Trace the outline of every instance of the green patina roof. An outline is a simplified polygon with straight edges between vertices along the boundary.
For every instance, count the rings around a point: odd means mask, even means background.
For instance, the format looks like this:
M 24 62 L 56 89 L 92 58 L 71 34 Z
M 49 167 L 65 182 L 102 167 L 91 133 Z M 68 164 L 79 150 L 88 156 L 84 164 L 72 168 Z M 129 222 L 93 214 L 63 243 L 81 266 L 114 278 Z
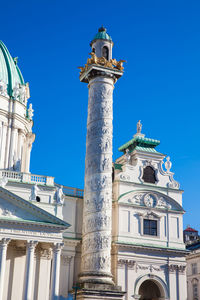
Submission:
M 114 168 L 120 170 L 122 170 L 122 164 L 120 164 L 114 163 Z
M 136 150 L 150 152 L 158 153 L 154 148 L 160 144 L 160 141 L 158 140 L 147 138 L 137 135 L 139 136 L 136 136 L 132 139 L 117 149 L 120 151 L 125 153 L 125 150 L 128 148 L 131 152 L 134 150 Z
M 0 42 L 0 80 L 7 84 L 7 92 L 9 96 L 12 96 L 13 88 L 18 84 L 25 84 L 22 74 L 17 65 L 17 59 L 13 59 L 9 52 L 7 48 L 1 40 Z
M 112 40 L 111 36 L 107 34 L 107 29 L 102 26 L 103 27 L 99 28 L 98 32 L 94 37 L 91 43 L 93 43 L 95 40 L 100 39 L 112 41 Z

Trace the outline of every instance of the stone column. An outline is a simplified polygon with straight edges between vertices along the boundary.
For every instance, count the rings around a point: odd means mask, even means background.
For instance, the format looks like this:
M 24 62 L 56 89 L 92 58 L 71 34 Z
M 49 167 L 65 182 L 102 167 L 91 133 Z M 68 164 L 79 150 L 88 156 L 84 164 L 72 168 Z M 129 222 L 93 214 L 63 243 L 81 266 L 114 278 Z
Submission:
M 60 262 L 61 250 L 64 245 L 63 243 L 58 243 L 54 245 L 53 252 L 53 261 L 52 268 L 51 285 L 51 300 L 57 300 L 59 296 L 59 288 L 60 270 Z
M 17 159 L 20 160 L 20 164 L 21 166 L 22 156 L 22 144 L 23 132 L 20 128 L 18 131 L 18 138 L 17 153 Z
M 7 132 L 6 139 L 6 143 L 5 158 L 5 168 L 8 168 L 9 164 L 9 160 L 10 144 L 11 129 L 11 125 L 12 121 L 10 118 L 8 121 Z
M 32 148 L 32 144 L 28 144 L 27 149 L 26 163 L 26 167 L 25 172 L 29 173 L 30 167 L 30 156 Z
M 99 76 L 91 79 L 89 83 L 88 117 L 87 122 L 86 158 L 85 161 L 85 178 L 83 222 L 82 249 L 82 271 L 80 281 L 86 282 L 90 281 L 112 284 L 111 265 L 111 226 L 112 204 L 112 139 L 113 99 L 114 78 Z
M 10 240 L 9 238 L 3 238 L 0 242 L 0 300 L 3 300 L 3 293 L 4 281 L 5 273 L 6 261 L 7 247 Z
M 26 265 L 25 278 L 24 295 L 23 299 L 26 300 L 30 300 L 32 299 L 32 295 L 33 277 L 34 257 L 34 251 L 37 244 L 37 241 L 29 241 L 28 243 L 27 241 L 26 256 Z
M 2 133 L 1 148 L 0 164 L 0 168 L 3 169 L 5 168 L 5 158 L 6 142 L 6 138 L 7 128 L 7 124 L 4 122 L 2 125 Z
M 18 150 L 14 147 L 16 146 L 17 132 L 18 132 L 17 128 L 13 126 L 11 130 L 10 148 L 9 158 L 8 167 L 8 168 L 12 168 L 14 163 L 14 155 L 15 157 L 17 153 L 14 153 Z

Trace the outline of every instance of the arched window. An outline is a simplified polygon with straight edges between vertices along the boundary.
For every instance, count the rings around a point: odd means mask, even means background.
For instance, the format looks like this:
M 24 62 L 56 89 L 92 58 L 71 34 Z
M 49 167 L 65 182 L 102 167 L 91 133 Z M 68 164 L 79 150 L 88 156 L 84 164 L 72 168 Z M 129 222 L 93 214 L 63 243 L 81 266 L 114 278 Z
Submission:
M 107 46 L 104 46 L 102 49 L 102 56 L 106 58 L 108 61 L 109 57 L 109 51 Z
M 146 166 L 148 167 L 144 168 L 143 173 L 143 177 L 141 178 L 145 181 L 143 182 L 152 183 L 154 184 L 156 182 L 156 178 L 154 169 L 150 166 Z

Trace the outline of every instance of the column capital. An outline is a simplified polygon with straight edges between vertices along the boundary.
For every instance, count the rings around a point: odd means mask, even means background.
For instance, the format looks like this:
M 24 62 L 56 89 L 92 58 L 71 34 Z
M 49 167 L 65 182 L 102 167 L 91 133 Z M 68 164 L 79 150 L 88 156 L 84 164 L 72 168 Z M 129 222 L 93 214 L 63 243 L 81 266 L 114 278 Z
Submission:
M 62 247 L 63 249 L 64 243 L 60 242 L 62 243 L 54 243 L 53 248 L 53 252 L 56 252 L 61 251 Z
M 33 251 L 38 243 L 38 241 L 32 240 L 28 240 L 26 246 L 28 247 L 26 248 L 32 250 L 33 248 Z
M 64 254 L 61 254 L 62 260 L 65 265 L 68 265 L 73 257 L 73 256 L 68 255 Z
M 0 241 L 0 247 L 4 247 L 7 246 L 11 239 L 9 238 L 2 238 Z

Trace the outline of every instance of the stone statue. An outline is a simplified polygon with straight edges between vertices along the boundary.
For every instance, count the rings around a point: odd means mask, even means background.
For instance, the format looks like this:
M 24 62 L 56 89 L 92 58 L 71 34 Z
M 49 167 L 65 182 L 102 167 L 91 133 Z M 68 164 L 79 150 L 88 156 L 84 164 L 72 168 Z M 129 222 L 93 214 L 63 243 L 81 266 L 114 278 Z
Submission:
M 0 81 L 0 95 L 5 96 L 7 96 L 7 84 L 5 83 L 1 80 Z
M 20 88 L 19 84 L 15 84 L 17 85 L 13 88 L 13 96 L 15 100 L 19 100 L 18 99 L 20 95 Z
M 8 183 L 8 179 L 4 176 L 4 177 L 0 179 L 0 186 L 4 188 L 5 188 L 6 184 Z
M 167 172 L 170 172 L 172 165 L 171 160 L 170 162 L 170 157 L 168 157 L 170 156 L 166 157 L 165 167 Z
M 142 127 L 141 120 L 139 120 L 137 124 L 137 135 L 138 133 L 141 134 Z
M 57 187 L 56 192 L 56 202 L 59 204 L 63 204 L 64 200 L 63 186 L 59 186 L 61 187 Z
M 37 184 L 35 184 L 32 186 L 30 200 L 36 200 L 36 198 L 38 195 L 39 188 L 38 188 Z
M 33 115 L 33 113 L 34 111 L 32 107 L 32 106 L 31 102 L 29 105 L 28 114 L 29 119 L 32 120 L 33 118 L 34 113 Z
M 20 102 L 25 103 L 26 99 L 26 86 L 25 85 L 21 85 L 19 89 L 19 96 Z
M 130 164 L 130 161 L 131 157 L 129 149 L 126 149 L 125 157 L 126 159 L 126 163 L 129 164 Z

